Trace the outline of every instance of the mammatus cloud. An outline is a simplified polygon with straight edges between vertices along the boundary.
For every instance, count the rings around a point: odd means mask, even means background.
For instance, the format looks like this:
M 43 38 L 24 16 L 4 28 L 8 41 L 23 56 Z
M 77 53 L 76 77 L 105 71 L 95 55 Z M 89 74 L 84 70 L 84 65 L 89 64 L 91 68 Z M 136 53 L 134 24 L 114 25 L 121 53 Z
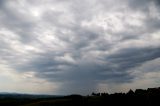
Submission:
M 159 86 L 158 83 L 160 79 L 155 75 L 159 75 L 160 49 L 160 29 L 160 22 L 159 1 L 157 0 L 108 0 L 81 0 L 83 1 L 75 0 L 60 0 L 62 1 L 54 0 L 1 0 L 0 7 L 0 59 L 1 59 L 0 63 L 1 73 L 3 73 L 0 77 L 6 84 L 2 82 L 3 90 L 8 87 L 8 91 L 44 93 L 63 94 L 75 93 L 88 94 L 94 91 L 107 91 L 111 92 L 120 91 L 124 91 L 131 88 L 138 88 Z M 21 86 L 24 82 L 27 86 L 34 89 L 25 89 Z

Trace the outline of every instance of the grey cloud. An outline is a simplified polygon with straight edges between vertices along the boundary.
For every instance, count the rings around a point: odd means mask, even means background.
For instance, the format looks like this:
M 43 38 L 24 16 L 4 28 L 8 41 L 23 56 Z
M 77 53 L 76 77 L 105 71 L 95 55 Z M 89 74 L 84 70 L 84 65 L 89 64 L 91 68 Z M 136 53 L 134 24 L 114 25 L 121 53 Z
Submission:
M 159 0 L 140 0 L 142 1 L 136 0 L 127 0 L 128 4 L 128 5 L 126 4 L 128 7 L 129 5 L 128 10 L 129 11 L 132 13 L 133 13 L 133 15 L 139 12 L 146 18 L 142 20 L 143 24 L 143 26 L 139 27 L 127 26 L 128 28 L 132 28 L 134 31 L 134 28 L 136 28 L 135 31 L 135 35 L 136 34 L 136 32 L 140 32 L 141 33 L 137 33 L 138 34 L 138 36 L 146 33 L 151 33 L 155 32 L 159 30 L 160 23 L 159 22 Z
M 117 69 L 122 70 L 128 70 L 128 69 L 136 67 L 143 64 L 144 63 L 160 57 L 160 48 L 131 48 L 127 49 L 123 49 L 114 54 L 111 55 L 107 58 L 105 59 L 115 64 L 118 64 L 119 66 L 119 68 Z
M 152 2 L 152 0 L 141 0 L 141 1 L 138 1 L 138 0 L 128 0 L 130 6 L 132 7 L 133 9 L 141 9 L 145 11 L 145 9 L 149 8 L 147 7 Z M 154 1 L 154 0 L 153 1 Z
M 160 19 L 154 18 L 148 18 L 146 21 L 145 26 L 149 27 L 150 29 L 148 32 L 154 33 L 153 32 L 159 31 L 160 25 L 160 21 L 159 23 Z
M 135 68 L 137 69 L 135 69 L 137 73 L 137 70 L 140 74 L 141 73 L 138 77 L 141 75 L 145 75 L 144 74 L 157 72 L 158 73 L 160 69 L 159 65 L 160 61 L 160 58 L 157 58 L 151 61 L 147 61 L 146 64 L 140 65 L 142 66 Z
M 149 0 L 145 1 L 133 0 L 123 0 L 122 5 L 116 4 L 114 0 L 108 1 L 102 0 L 102 2 L 95 0 L 93 2 L 90 0 L 80 1 L 76 0 L 60 1 L 56 0 L 50 1 L 26 1 L 27 5 L 33 5 L 29 8 L 34 8 L 34 4 L 38 8 L 42 8 L 43 12 L 38 19 L 30 15 L 28 11 L 24 8 L 23 8 L 26 14 L 19 12 L 20 4 L 6 0 L 1 4 L 0 17 L 1 24 L 0 27 L 15 34 L 15 39 L 12 40 L 18 43 L 13 46 L 11 42 L 4 40 L 10 36 L 6 34 L 4 37 L 0 37 L 0 55 L 1 59 L 5 60 L 10 67 L 20 73 L 30 72 L 34 72 L 36 77 L 44 79 L 50 82 L 56 82 L 62 84 L 58 92 L 66 93 L 77 92 L 84 93 L 96 90 L 99 84 L 103 82 L 109 84 L 115 84 L 132 83 L 135 77 L 132 73 L 132 70 L 160 57 L 160 49 L 159 44 L 155 47 L 146 44 L 144 48 L 140 44 L 139 47 L 132 45 L 123 45 L 127 42 L 131 42 L 137 40 L 143 43 L 144 41 L 143 37 L 148 36 L 150 39 L 153 33 L 159 31 L 159 18 L 152 18 L 152 14 L 148 17 L 150 2 Z M 103 29 L 101 25 L 98 26 L 101 20 L 98 20 L 99 14 L 106 13 L 113 16 L 115 12 L 119 13 L 122 17 L 118 17 L 114 20 L 123 21 L 121 23 L 125 29 L 117 32 L 112 24 L 110 29 Z M 140 11 L 145 18 L 141 20 L 143 25 L 137 26 L 130 25 L 125 19 L 129 17 L 118 9 L 127 10 L 134 16 L 135 12 Z M 56 4 L 63 6 L 52 10 L 38 6 L 44 3 L 47 6 L 56 6 Z M 89 22 L 88 26 L 82 25 L 82 21 Z M 48 33 L 47 31 L 51 32 L 50 38 L 45 38 Z M 102 16 L 102 20 L 106 18 L 106 15 Z M 116 25 L 118 24 L 116 22 L 109 22 Z M 35 48 L 24 48 L 27 46 Z M 14 4 L 9 5 L 9 1 Z M 34 52 L 38 49 L 41 51 Z M 106 20 L 107 22 L 112 20 Z M 154 40 L 152 44 L 155 44 Z M 23 50 L 16 50 L 21 49 Z
M 31 37 L 33 36 L 31 32 L 32 32 L 35 26 L 35 23 L 33 23 L 32 19 L 25 14 L 21 12 L 20 13 L 20 9 L 24 9 L 17 6 L 19 5 L 18 3 L 20 2 L 16 1 L 15 2 L 8 0 L 9 1 L 5 0 L 7 1 L 3 1 L 3 6 L 1 8 L 0 13 L 2 14 L 0 18 L 2 25 L 1 23 L 1 27 L 2 27 L 9 30 L 13 31 L 13 32 L 18 34 L 19 37 L 20 35 L 22 42 L 26 43 L 24 42 L 29 42 L 35 38 Z M 8 5 L 9 4 L 11 5 Z

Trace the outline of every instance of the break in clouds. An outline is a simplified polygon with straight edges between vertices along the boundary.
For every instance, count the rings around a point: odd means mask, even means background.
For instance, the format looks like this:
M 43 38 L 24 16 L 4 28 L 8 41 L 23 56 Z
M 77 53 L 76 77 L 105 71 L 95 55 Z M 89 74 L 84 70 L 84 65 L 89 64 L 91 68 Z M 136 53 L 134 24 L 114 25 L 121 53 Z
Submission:
M 125 91 L 131 88 L 143 88 L 159 86 L 160 78 L 159 79 L 160 71 L 160 10 L 160 4 L 159 0 L 0 0 L 0 74 L 0 86 L 2 91 L 28 92 L 39 93 L 64 94 L 76 93 L 85 94 L 89 94 L 93 91 L 103 92 L 105 91 L 110 92 Z

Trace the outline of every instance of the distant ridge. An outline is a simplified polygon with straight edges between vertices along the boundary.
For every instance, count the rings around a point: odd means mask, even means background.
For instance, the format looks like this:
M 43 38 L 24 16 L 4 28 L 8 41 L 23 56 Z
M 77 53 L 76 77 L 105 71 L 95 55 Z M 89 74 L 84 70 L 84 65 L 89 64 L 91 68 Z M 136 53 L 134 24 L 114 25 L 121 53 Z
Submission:
M 61 95 L 56 95 L 42 94 L 32 94 L 18 93 L 4 92 L 0 92 L 0 98 L 36 98 L 34 99 L 38 98 L 36 99 L 41 98 L 51 98 L 60 97 L 64 97 Z

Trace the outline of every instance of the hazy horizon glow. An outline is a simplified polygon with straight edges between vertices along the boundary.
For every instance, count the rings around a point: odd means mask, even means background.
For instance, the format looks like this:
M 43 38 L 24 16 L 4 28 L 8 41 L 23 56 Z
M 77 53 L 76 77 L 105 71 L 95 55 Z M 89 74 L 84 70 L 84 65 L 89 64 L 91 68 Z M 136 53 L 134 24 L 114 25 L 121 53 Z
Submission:
M 0 92 L 16 92 L 25 93 L 48 94 L 69 94 L 74 93 L 85 94 L 89 94 L 92 92 L 124 92 L 131 88 L 133 89 L 140 88 L 156 87 L 160 86 L 160 8 L 160 4 L 159 0 L 0 0 Z

